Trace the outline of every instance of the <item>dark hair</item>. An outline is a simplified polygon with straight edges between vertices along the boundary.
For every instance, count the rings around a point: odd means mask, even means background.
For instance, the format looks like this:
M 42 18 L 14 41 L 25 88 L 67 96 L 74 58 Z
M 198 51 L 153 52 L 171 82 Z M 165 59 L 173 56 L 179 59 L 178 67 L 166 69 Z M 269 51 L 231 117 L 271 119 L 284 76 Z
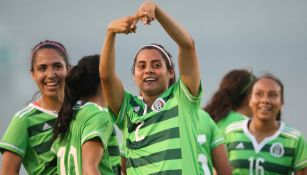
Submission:
M 68 55 L 66 50 L 64 46 L 60 42 L 48 40 L 44 40 L 35 45 L 33 49 L 32 48 L 31 57 L 31 67 L 30 69 L 33 73 L 34 69 L 33 66 L 36 60 L 35 59 L 36 53 L 40 50 L 44 48 L 49 48 L 54 49 L 63 57 L 66 64 L 66 67 L 69 68 L 70 64 L 69 65 Z
M 73 67 L 66 77 L 65 82 L 65 92 L 64 101 L 60 110 L 54 129 L 54 140 L 60 135 L 61 140 L 66 134 L 69 129 L 70 122 L 74 118 L 75 112 L 78 108 L 78 104 L 76 104 L 78 100 L 82 99 L 86 101 L 97 94 L 97 91 L 100 85 L 99 70 L 99 55 L 93 55 L 89 56 L 86 56 L 80 59 L 77 65 Z
M 134 59 L 134 61 L 131 70 L 132 74 L 136 73 L 135 72 L 135 66 L 137 59 L 137 57 L 142 50 L 149 49 L 153 49 L 158 50 L 164 60 L 166 64 L 167 69 L 170 71 L 174 71 L 174 77 L 169 80 L 169 87 L 175 83 L 176 81 L 176 79 L 175 66 L 172 60 L 172 56 L 162 45 L 153 43 L 153 44 L 143 46 L 137 53 Z
M 216 123 L 217 122 L 227 116 L 228 114 L 231 110 L 235 110 L 239 108 L 247 97 L 249 93 L 249 89 L 251 88 L 252 84 L 255 79 L 255 77 L 250 71 L 243 69 L 234 69 L 226 74 L 223 78 L 220 84 L 219 89 L 215 92 L 213 96 L 209 102 L 204 108 L 210 115 L 213 119 Z
M 253 82 L 252 87 L 250 90 L 250 94 L 251 94 L 254 86 L 259 80 L 267 78 L 272 80 L 276 82 L 280 87 L 282 89 L 280 90 L 281 96 L 281 100 L 283 104 L 284 102 L 284 86 L 281 80 L 274 75 L 270 73 L 266 73 L 260 76 Z M 278 111 L 277 117 L 276 119 L 277 121 L 281 121 L 281 111 L 282 110 Z

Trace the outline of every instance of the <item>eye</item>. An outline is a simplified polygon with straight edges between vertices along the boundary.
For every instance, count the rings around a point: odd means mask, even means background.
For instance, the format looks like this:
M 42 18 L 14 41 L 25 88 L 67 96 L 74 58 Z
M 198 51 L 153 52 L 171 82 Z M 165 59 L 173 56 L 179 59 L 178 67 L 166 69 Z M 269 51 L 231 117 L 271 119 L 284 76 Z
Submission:
M 60 63 L 56 63 L 56 65 L 55 63 L 53 67 L 58 70 L 61 69 L 65 68 L 64 67 L 64 65 Z
M 271 98 L 277 98 L 278 96 L 278 94 L 274 92 L 272 93 L 270 93 L 269 96 Z
M 139 64 L 138 65 L 137 63 L 136 68 L 140 70 L 144 70 L 145 68 L 145 64 L 141 63 Z
M 263 95 L 263 93 L 259 91 L 258 91 L 253 94 L 257 97 L 262 97 Z
M 161 67 L 161 63 L 154 63 L 153 66 L 153 68 L 160 68 Z
M 36 67 L 36 71 L 40 72 L 44 72 L 46 70 L 46 66 L 44 65 L 40 65 Z

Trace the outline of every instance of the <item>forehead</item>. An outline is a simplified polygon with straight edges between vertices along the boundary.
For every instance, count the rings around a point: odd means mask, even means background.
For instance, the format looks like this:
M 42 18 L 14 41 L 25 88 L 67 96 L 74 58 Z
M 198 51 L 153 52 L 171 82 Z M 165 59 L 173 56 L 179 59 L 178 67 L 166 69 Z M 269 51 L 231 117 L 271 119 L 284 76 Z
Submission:
M 65 64 L 64 57 L 60 55 L 58 51 L 54 49 L 50 48 L 45 48 L 38 50 L 35 55 L 34 65 L 48 64 L 61 63 Z
M 136 59 L 138 59 L 135 61 L 140 62 L 155 61 L 159 61 L 159 60 L 163 61 L 164 60 L 161 54 L 158 50 L 154 49 L 144 49 L 140 51 Z
M 259 80 L 255 83 L 255 84 L 253 89 L 256 90 L 274 91 L 280 91 L 281 89 L 280 85 L 274 80 L 270 78 L 263 78 Z

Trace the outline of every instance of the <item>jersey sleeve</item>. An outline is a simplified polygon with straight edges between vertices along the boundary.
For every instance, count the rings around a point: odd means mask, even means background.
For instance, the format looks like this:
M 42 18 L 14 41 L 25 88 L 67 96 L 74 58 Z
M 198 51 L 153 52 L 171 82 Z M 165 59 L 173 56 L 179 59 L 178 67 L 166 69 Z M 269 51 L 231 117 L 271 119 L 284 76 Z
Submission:
M 307 167 L 307 144 L 302 135 L 299 137 L 298 144 L 298 145 L 296 149 L 295 150 L 297 151 L 296 154 L 294 161 L 294 170 L 297 171 L 298 171 Z
M 89 117 L 89 118 L 84 125 L 84 128 L 82 129 L 81 144 L 81 145 L 87 141 L 92 139 L 96 137 L 98 137 L 103 145 L 104 149 L 106 149 L 113 130 L 113 126 L 109 116 L 107 112 L 99 112 Z
M 0 143 L 0 149 L 2 153 L 6 150 L 10 151 L 18 155 L 23 158 L 24 158 L 27 147 L 28 140 L 27 123 L 24 119 L 16 115 L 15 115 L 12 120 L 7 129 Z
M 213 120 L 209 117 L 208 118 L 208 123 L 211 128 L 210 129 L 212 134 L 212 138 L 210 146 L 212 150 L 213 149 L 219 146 L 220 145 L 225 143 L 225 141 L 219 129 Z
M 179 90 L 174 93 L 178 92 L 179 96 L 181 102 L 186 102 L 188 106 L 192 106 L 196 108 L 194 109 L 198 109 L 200 105 L 202 93 L 202 86 L 200 83 L 199 91 L 197 96 L 193 96 L 190 92 L 187 87 L 181 79 L 180 77 L 178 81 L 179 85 L 178 88 Z M 175 85 L 176 87 L 176 84 Z

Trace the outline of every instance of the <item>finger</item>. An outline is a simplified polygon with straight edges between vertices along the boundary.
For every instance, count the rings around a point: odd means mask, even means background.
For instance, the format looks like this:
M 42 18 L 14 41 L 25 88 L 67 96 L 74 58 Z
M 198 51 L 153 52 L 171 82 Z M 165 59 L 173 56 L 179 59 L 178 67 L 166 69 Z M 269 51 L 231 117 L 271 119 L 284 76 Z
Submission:
M 150 14 L 150 18 L 152 22 L 155 18 L 155 11 L 154 10 L 150 11 L 151 13 Z
M 134 18 L 132 21 L 131 26 L 130 24 L 130 29 L 135 29 L 136 28 L 136 24 L 137 24 L 139 19 L 138 18 Z

